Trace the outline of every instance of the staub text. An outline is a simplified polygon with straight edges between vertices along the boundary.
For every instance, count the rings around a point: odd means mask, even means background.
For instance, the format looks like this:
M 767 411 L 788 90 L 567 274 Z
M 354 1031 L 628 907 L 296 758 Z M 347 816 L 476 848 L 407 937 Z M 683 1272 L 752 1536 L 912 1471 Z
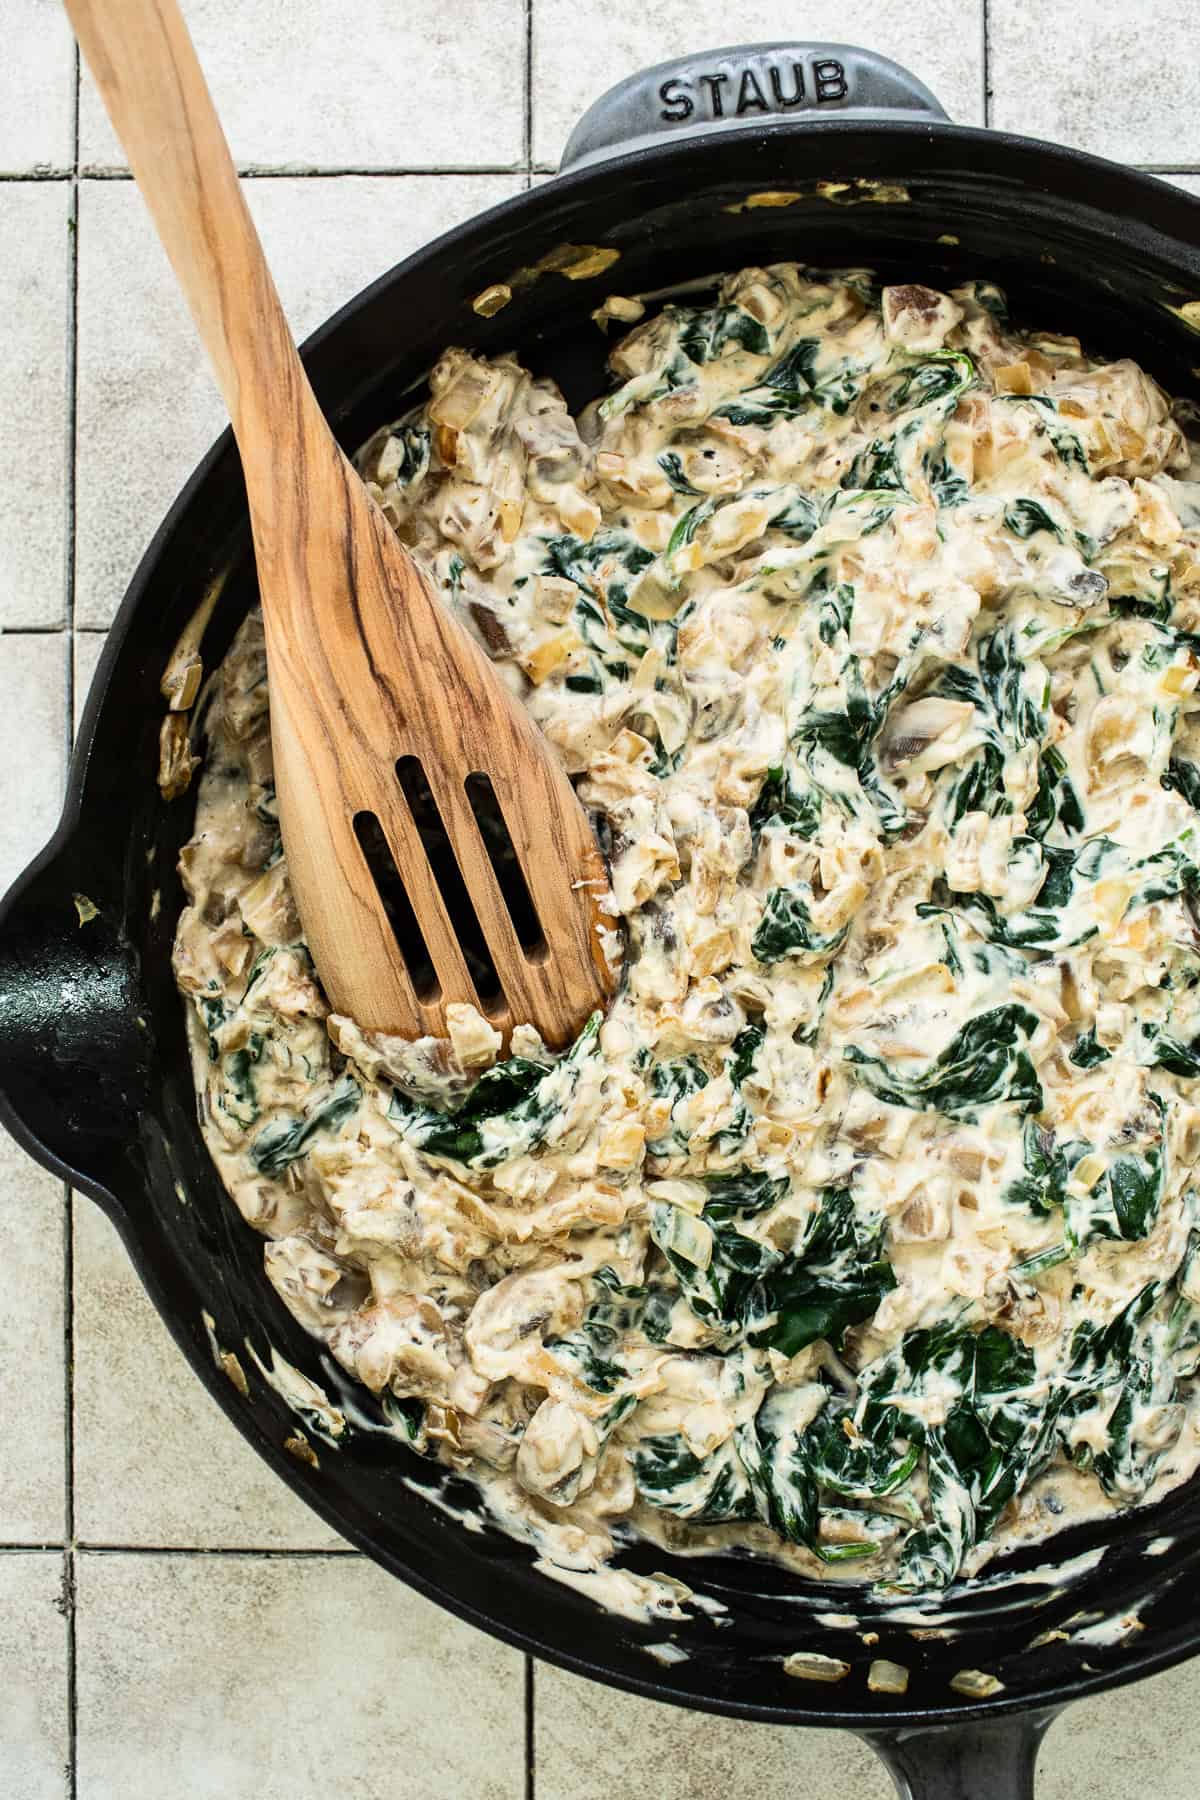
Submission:
M 659 87 L 663 121 L 680 122 L 699 114 L 701 118 L 714 119 L 790 110 L 809 104 L 824 104 L 846 100 L 849 90 L 845 67 L 839 60 L 821 57 L 807 66 L 800 59 L 743 68 L 740 72 L 727 70 L 666 79 Z

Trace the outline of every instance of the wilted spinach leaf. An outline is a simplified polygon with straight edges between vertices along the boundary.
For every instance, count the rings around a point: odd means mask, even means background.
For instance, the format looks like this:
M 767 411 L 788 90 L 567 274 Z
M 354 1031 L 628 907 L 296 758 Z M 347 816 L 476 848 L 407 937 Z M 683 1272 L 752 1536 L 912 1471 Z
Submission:
M 681 515 L 673 527 L 664 556 L 668 561 L 680 549 L 692 542 L 698 527 L 714 514 L 719 504 L 717 498 L 706 498 Z
M 821 513 L 817 503 L 801 490 L 797 489 L 791 492 L 788 498 L 778 511 L 771 516 L 769 523 L 772 528 L 780 530 L 800 543 L 806 542 L 815 532 L 821 521 Z
M 630 533 L 618 528 L 605 528 L 596 532 L 590 540 L 585 541 L 570 533 L 544 539 L 547 572 L 571 581 L 589 595 L 593 597 L 600 585 L 610 599 L 625 600 L 630 579 L 654 560 L 653 554 Z
M 864 1385 L 876 1401 L 902 1405 L 903 1397 L 924 1394 L 932 1377 L 940 1395 L 956 1394 L 946 1405 L 944 1422 L 929 1429 L 926 1439 L 930 1521 L 909 1534 L 901 1549 L 898 1586 L 910 1590 L 944 1587 L 954 1577 L 970 1547 L 991 1533 L 1008 1503 L 1042 1467 L 1052 1452 L 1059 1403 L 1039 1381 L 1034 1356 L 1027 1347 L 992 1325 L 978 1331 L 948 1324 L 907 1333 L 896 1353 L 869 1372 Z
M 400 444 L 400 457 L 394 473 L 389 477 L 389 481 L 399 487 L 407 487 L 419 479 L 428 469 L 430 461 L 431 434 L 427 428 L 411 425 L 397 425 L 390 428 L 388 435 L 388 447 L 394 440 Z
M 949 1117 L 973 1120 L 982 1105 L 1013 1102 L 1026 1114 L 1042 1110 L 1042 1090 L 1025 1045 L 1038 1026 L 1038 1017 L 1029 1009 L 1011 1002 L 971 1018 L 922 1073 L 912 1076 L 893 1071 L 885 1060 L 854 1046 L 846 1047 L 845 1058 L 856 1065 L 860 1078 L 881 1100 L 918 1110 L 939 1110 Z
M 847 1329 L 873 1315 L 884 1295 L 895 1286 L 895 1275 L 882 1250 L 881 1229 L 860 1217 L 849 1189 L 825 1188 L 797 1254 L 780 1260 L 755 1290 L 746 1318 L 751 1343 L 789 1355 L 822 1338 L 839 1347 Z
M 730 1047 L 731 1054 L 727 1066 L 727 1073 L 734 1086 L 738 1088 L 752 1070 L 755 1058 L 765 1038 L 763 1027 L 756 1025 L 747 1025 L 735 1038 Z
M 342 1077 L 331 1093 L 302 1117 L 271 1121 L 257 1136 L 250 1147 L 250 1159 L 260 1174 L 269 1177 L 278 1177 L 285 1168 L 303 1154 L 313 1136 L 321 1129 L 335 1131 L 355 1112 L 361 1099 L 361 1088 L 349 1075 Z
M 1045 531 L 1060 539 L 1062 535 L 1061 529 L 1042 505 L 1033 499 L 1022 498 L 1013 501 L 1005 511 L 1003 521 L 1006 528 L 1019 538 L 1026 539 L 1041 531 Z
M 659 454 L 657 460 L 673 490 L 681 495 L 699 497 L 700 491 L 689 482 L 683 472 L 681 460 L 678 454 L 672 451 L 665 451 Z
M 1086 1321 L 1075 1328 L 1061 1411 L 1064 1425 L 1097 1409 L 1104 1422 L 1105 1446 L 1096 1453 L 1091 1432 L 1077 1436 L 1064 1430 L 1063 1447 L 1069 1458 L 1095 1474 L 1107 1494 L 1125 1505 L 1143 1497 L 1171 1440 L 1161 1432 L 1161 1414 L 1176 1399 L 1176 1372 L 1161 1350 L 1161 1321 L 1154 1317 L 1165 1292 L 1163 1283 L 1149 1283 L 1106 1326 Z
M 1167 769 L 1160 777 L 1161 785 L 1165 788 L 1179 792 L 1194 810 L 1200 813 L 1200 766 L 1181 757 L 1170 757 Z
M 1169 1035 L 1156 1025 L 1143 1025 L 1141 1029 L 1143 1042 L 1139 1060 L 1147 1067 L 1162 1067 L 1184 1079 L 1200 1078 L 1200 1034 L 1189 1042 L 1184 1042 Z
M 706 309 L 678 310 L 676 314 L 679 346 L 693 363 L 703 365 L 720 356 L 726 347 L 732 344 L 758 355 L 769 355 L 771 347 L 770 337 L 765 327 L 759 321 L 736 305 L 718 305 Z
M 418 1148 L 425 1152 L 481 1167 L 490 1167 L 540 1142 L 551 1120 L 560 1112 L 574 1091 L 584 1059 L 596 1054 L 600 1015 L 594 1014 L 562 1061 L 549 1067 L 517 1056 L 497 1065 L 480 1077 L 459 1107 L 450 1113 L 421 1112 L 408 1121 L 407 1133 Z M 490 1149 L 487 1139 L 500 1133 Z
M 1063 757 L 1055 747 L 1049 745 L 1040 755 L 1038 763 L 1038 785 L 1035 795 L 1026 808 L 1027 833 L 1033 838 L 1041 840 L 1056 823 L 1065 834 L 1076 834 L 1084 829 L 1083 810 Z
M 667 1156 L 687 1151 L 688 1131 L 675 1123 L 674 1114 L 679 1104 L 708 1083 L 709 1075 L 693 1055 L 676 1061 L 654 1064 L 650 1071 L 649 1086 L 651 1095 L 656 1098 L 670 1098 L 671 1114 L 667 1129 L 646 1146 L 652 1155 Z
M 1087 1194 L 1067 1194 L 1064 1209 L 1068 1242 L 1077 1249 L 1095 1238 L 1136 1241 L 1146 1237 L 1156 1221 L 1165 1183 L 1165 1165 L 1162 1147 L 1152 1144 L 1143 1151 L 1129 1151 L 1113 1157 L 1101 1177 Z
M 998 399 L 1031 406 L 1037 409 L 1040 416 L 1039 424 L 1064 466 L 1088 473 L 1089 464 L 1080 439 L 1073 431 L 1062 423 L 1057 403 L 1051 396 L 1043 394 L 1018 395 L 1014 394 L 999 394 Z
M 1026 1119 L 1023 1132 L 1023 1157 L 1025 1173 L 1004 1189 L 1003 1197 L 1007 1203 L 1023 1206 L 1036 1215 L 1047 1216 L 1066 1204 L 1066 1186 L 1073 1168 L 1091 1146 L 1081 1140 L 1069 1140 L 1059 1145 L 1053 1132 Z
M 722 1174 L 704 1177 L 709 1197 L 705 1204 L 703 1216 L 709 1221 L 723 1223 L 740 1216 L 751 1216 L 777 1204 L 789 1190 L 790 1182 L 788 1176 L 770 1177 L 764 1172 L 743 1168 Z
M 681 1436 L 665 1434 L 644 1437 L 637 1442 L 632 1457 L 636 1484 L 641 1497 L 651 1505 L 673 1515 L 697 1523 L 753 1519 L 757 1510 L 747 1475 L 732 1441 L 727 1442 L 702 1460 L 695 1456 Z
M 813 837 L 819 828 L 821 815 L 821 796 L 815 788 L 798 788 L 781 766 L 771 767 L 750 813 L 751 829 L 757 834 L 766 826 L 778 823 L 786 826 L 798 836 L 807 839 Z
M 1090 1068 L 1110 1059 L 1112 1052 L 1099 1044 L 1094 1026 L 1079 1035 L 1074 1046 L 1069 1055 L 1069 1061 L 1074 1065 L 1081 1068 Z M 1200 1061 L 1195 1072 L 1200 1073 Z
M 813 929 L 807 900 L 800 888 L 778 888 L 771 890 L 767 895 L 759 922 L 751 941 L 751 952 L 760 963 L 771 964 L 797 952 L 821 955 L 835 951 L 845 940 L 849 927 L 845 925 L 831 933 L 820 933 Z

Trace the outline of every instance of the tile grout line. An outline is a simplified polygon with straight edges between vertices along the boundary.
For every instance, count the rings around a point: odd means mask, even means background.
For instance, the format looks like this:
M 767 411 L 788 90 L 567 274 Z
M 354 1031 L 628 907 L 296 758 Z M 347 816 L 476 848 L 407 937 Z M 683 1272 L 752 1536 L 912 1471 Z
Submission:
M 0 1544 L 0 1557 L 34 1557 L 50 1552 L 68 1550 L 84 1557 L 223 1557 L 260 1557 L 269 1562 L 332 1562 L 371 1562 L 365 1550 L 306 1550 L 299 1544 L 282 1548 L 265 1544 L 91 1544 L 78 1537 L 73 1543 L 13 1544 Z
M 535 1694 L 536 1666 L 533 1656 L 526 1654 L 524 1661 L 524 1723 L 525 1777 L 524 1800 L 536 1800 L 535 1721 Z
M 77 475 L 78 322 L 80 191 L 80 55 L 77 43 L 73 45 L 73 157 L 69 210 L 69 280 L 67 318 L 67 383 L 66 556 L 65 605 L 67 665 L 66 672 L 66 726 L 68 761 L 74 740 L 75 684 L 75 602 Z M 77 1739 L 78 1655 L 76 1605 L 76 1529 L 74 1475 L 74 1197 L 72 1188 L 66 1184 L 64 1214 L 64 1493 L 65 1531 L 63 1604 L 67 1637 L 66 1695 L 67 1707 L 67 1800 L 77 1800 Z
M 523 165 L 526 191 L 532 185 L 533 157 L 533 0 L 524 0 L 523 137 Z
M 556 174 L 556 165 L 523 155 L 514 163 L 460 165 L 352 165 L 309 168 L 238 168 L 239 179 L 250 181 L 368 179 L 510 176 L 516 174 Z M 48 170 L 0 171 L 0 186 L 59 183 L 76 187 L 90 183 L 132 182 L 129 170 L 92 168 L 76 170 Z M 1167 175 L 1200 175 L 1200 163 L 1141 163 L 1129 161 L 1126 166 L 1138 172 Z M 990 51 L 985 38 L 984 63 L 985 111 L 991 124 L 990 63 Z
M 449 177 L 508 175 L 525 172 L 528 159 L 523 153 L 515 162 L 460 165 L 432 165 L 410 164 L 384 165 L 333 165 L 326 167 L 272 167 L 238 166 L 238 179 L 250 181 L 395 178 L 400 176 Z M 112 167 L 90 167 L 79 170 L 78 179 L 84 182 L 132 182 L 133 178 L 129 169 Z M 70 180 L 71 171 L 60 175 L 0 175 L 0 181 L 45 180 Z
M 990 25 L 989 0 L 981 0 L 982 50 L 983 118 L 985 128 L 991 125 L 990 45 Z
M 386 165 L 356 164 L 304 167 L 239 166 L 238 177 L 248 181 L 296 179 L 387 178 L 401 176 L 493 176 L 526 172 L 530 159 L 524 150 L 516 162 L 458 165 L 406 164 Z M 133 178 L 128 168 L 91 166 L 78 169 L 33 169 L 0 171 L 0 184 L 116 182 L 131 183 Z
M 80 1541 L 76 1540 L 70 1547 L 75 1554 L 106 1557 L 132 1556 L 175 1557 L 205 1560 L 233 1559 L 238 1560 L 368 1562 L 366 1553 L 351 1549 L 291 1547 L 287 1548 L 226 1545 L 212 1546 L 129 1543 L 125 1544 Z M 0 1546 L 0 1555 L 27 1552 L 32 1546 Z

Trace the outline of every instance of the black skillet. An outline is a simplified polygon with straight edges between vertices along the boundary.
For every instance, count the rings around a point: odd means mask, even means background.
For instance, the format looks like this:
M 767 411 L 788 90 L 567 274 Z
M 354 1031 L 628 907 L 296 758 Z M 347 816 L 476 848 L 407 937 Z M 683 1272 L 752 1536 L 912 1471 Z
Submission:
M 822 1588 L 745 1557 L 692 1562 L 634 1545 L 621 1558 L 631 1569 L 668 1571 L 726 1603 L 727 1614 L 643 1627 L 607 1612 L 533 1567 L 529 1552 L 491 1528 L 470 1534 L 426 1493 L 447 1497 L 445 1478 L 390 1437 L 363 1429 L 312 1467 L 283 1450 L 297 1421 L 243 1352 L 271 1346 L 328 1386 L 317 1348 L 293 1322 L 262 1276 L 261 1243 L 226 1199 L 201 1142 L 169 949 L 181 896 L 174 865 L 193 821 L 190 794 L 166 804 L 155 782 L 165 705 L 158 685 L 172 647 L 215 580 L 220 592 L 202 641 L 206 668 L 218 662 L 255 593 L 240 467 L 227 432 L 201 464 L 149 547 L 116 620 L 88 702 L 59 829 L 0 907 L 0 1105 L 5 1123 L 35 1158 L 96 1199 L 114 1220 L 146 1287 L 198 1376 L 262 1457 L 339 1532 L 398 1576 L 479 1627 L 568 1669 L 647 1696 L 745 1718 L 850 1728 L 871 1739 L 907 1796 L 1009 1800 L 1031 1795 L 1036 1748 L 1047 1722 L 1066 1701 L 1168 1666 L 1200 1647 L 1200 1497 L 1194 1483 L 1153 1509 L 1073 1531 L 1000 1564 L 1010 1579 L 960 1589 L 898 1620 L 877 1600 Z M 1006 286 L 1017 320 L 1078 333 L 1097 351 L 1134 356 L 1176 394 L 1196 394 L 1200 342 L 1175 309 L 1200 297 L 1200 203 L 1153 179 L 1061 147 L 950 124 L 928 91 L 897 65 L 847 47 L 802 44 L 715 52 L 652 69 L 603 97 L 575 131 L 560 176 L 438 240 L 374 284 L 311 339 L 305 355 L 317 393 L 348 450 L 399 411 L 447 341 L 496 352 L 516 344 L 529 367 L 555 376 L 576 406 L 602 386 L 603 341 L 588 317 L 605 293 L 651 291 L 741 265 L 790 258 L 943 284 L 982 274 Z M 572 281 L 554 272 L 514 280 L 564 243 L 617 248 L 621 260 L 602 277 Z M 813 1649 L 851 1665 L 843 1680 L 822 1684 L 783 1673 L 783 1656 Z M 876 1657 L 907 1665 L 912 1675 L 903 1698 L 869 1691 L 867 1669 Z M 246 1396 L 216 1367 L 202 1313 L 251 1374 Z M 960 1670 L 984 1670 L 1003 1686 L 974 1700 L 950 1685 Z M 514 298 L 490 318 L 471 306 L 483 289 L 507 281 Z M 645 1648 L 670 1638 L 687 1656 L 664 1665 Z M 789 205 L 745 205 L 749 194 L 797 193 Z M 858 1632 L 817 1617 L 837 1608 L 858 1614 Z M 99 910 L 82 924 L 77 893 Z

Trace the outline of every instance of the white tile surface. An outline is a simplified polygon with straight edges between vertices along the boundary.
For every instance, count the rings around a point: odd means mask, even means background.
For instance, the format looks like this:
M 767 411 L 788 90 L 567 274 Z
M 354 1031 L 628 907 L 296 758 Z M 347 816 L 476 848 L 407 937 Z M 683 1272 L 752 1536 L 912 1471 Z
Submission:
M 66 182 L 0 182 L 0 319 L 0 495 L 0 626 L 47 626 L 63 623 L 66 573 L 67 351 L 70 187 Z
M 0 768 L 10 772 L 9 803 L 0 809 L 0 893 L 4 890 L 51 834 L 60 813 L 65 759 L 66 728 L 65 715 L 67 640 L 62 634 L 0 635 Z
M 375 1800 L 518 1800 L 524 1795 L 523 1659 L 417 1598 L 372 1565 L 357 1559 L 163 1558 L 84 1554 L 78 1560 L 78 1775 L 80 1800 L 316 1800 L 332 1794 Z
M 73 125 L 75 80 L 74 41 L 60 0 L 5 0 L 3 15 L 3 53 L 0 57 L 0 174 L 69 168 L 73 161 Z
M 1116 1692 L 1100 1695 L 1068 1708 L 1048 1733 L 1038 1762 L 1038 1800 L 1174 1800 L 1200 1792 L 1200 1659 Z
M 983 38 L 980 0 L 877 0 L 868 13 L 855 18 L 838 0 L 812 0 L 802 8 L 777 0 L 753 0 L 734 14 L 719 0 L 660 0 L 652 6 L 641 0 L 614 0 L 614 4 L 581 6 L 577 0 L 537 0 L 533 10 L 534 70 L 534 150 L 537 163 L 556 163 L 570 131 L 590 103 L 620 78 L 673 56 L 733 44 L 814 40 L 858 43 L 899 60 L 930 87 L 953 118 L 966 123 L 983 122 Z
M 390 169 L 510 166 L 522 156 L 525 28 L 522 0 L 410 0 L 403 6 L 380 0 L 275 0 L 187 0 L 186 18 L 239 167 L 305 170 L 327 168 Z M 125 164 L 90 76 L 85 71 L 80 102 L 80 148 L 83 167 L 116 168 Z
M 764 1726 L 696 1715 L 671 1706 L 619 1694 L 539 1664 L 536 1686 L 536 1800 L 689 1800 L 708 1795 L 741 1800 L 892 1800 L 893 1785 L 873 1752 L 847 1733 Z M 1037 1800 L 1156 1800 L 1200 1792 L 1200 1736 L 1194 1726 L 1200 1702 L 1200 1661 L 1067 1709 L 1046 1737 L 1038 1763 Z
M 60 1554 L 10 1554 L 0 1558 L 0 1775 L 6 1800 L 65 1800 L 68 1751 L 67 1704 L 67 1628 L 63 1605 L 63 1560 Z
M 109 624 L 142 551 L 179 489 L 224 423 L 223 410 L 191 324 L 139 196 L 129 182 L 86 183 L 81 196 L 77 471 L 76 614 L 81 625 Z M 404 178 L 280 178 L 246 183 L 249 199 L 296 335 L 301 339 L 362 287 L 429 238 L 520 189 L 519 176 L 437 176 Z
M 0 1243 L 4 1244 L 5 1302 L 0 1312 L 0 1488 L 0 1543 L 62 1543 L 64 1539 L 64 1196 L 62 1184 L 31 1161 L 6 1134 L 0 1133 Z M 6 1565 L 0 1556 L 0 1575 Z
M 1142 0 L 1135 8 L 1110 0 L 1070 6 L 1062 0 L 990 0 L 990 76 L 993 92 L 992 123 L 998 127 L 1071 145 L 1120 161 L 1180 167 L 1200 164 L 1200 60 L 1197 56 L 1197 15 L 1191 0 Z
M 746 1800 L 792 1800 L 892 1800 L 893 1785 L 872 1751 L 848 1734 L 745 1723 L 705 1715 L 619 1693 L 539 1663 L 535 1683 L 535 1759 L 537 1800 Z
M 96 1206 L 81 1195 L 75 1202 L 74 1327 L 75 1379 L 75 1522 L 79 1541 L 94 1544 L 271 1548 L 338 1548 L 342 1541 L 274 1475 L 222 1414 L 191 1371 L 149 1301 L 112 1226 Z

